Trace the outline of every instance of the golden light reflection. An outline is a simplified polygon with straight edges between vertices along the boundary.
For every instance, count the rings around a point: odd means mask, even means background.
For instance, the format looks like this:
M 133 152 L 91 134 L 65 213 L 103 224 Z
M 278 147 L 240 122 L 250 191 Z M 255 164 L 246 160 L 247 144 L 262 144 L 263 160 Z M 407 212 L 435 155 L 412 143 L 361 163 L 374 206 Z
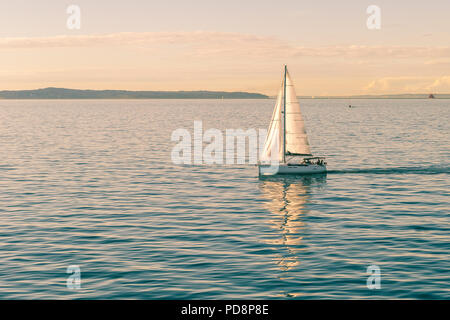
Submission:
M 298 254 L 303 248 L 303 237 L 305 224 L 302 220 L 302 216 L 307 213 L 306 205 L 310 200 L 312 188 L 316 186 L 320 187 L 326 180 L 326 175 L 321 176 L 287 177 L 267 177 L 260 181 L 260 189 L 263 197 L 269 200 L 264 204 L 268 210 L 272 215 L 271 219 L 272 227 L 280 231 L 280 238 L 270 243 L 284 246 L 286 250 L 281 251 L 275 261 L 282 271 L 289 271 L 300 264 L 300 260 Z

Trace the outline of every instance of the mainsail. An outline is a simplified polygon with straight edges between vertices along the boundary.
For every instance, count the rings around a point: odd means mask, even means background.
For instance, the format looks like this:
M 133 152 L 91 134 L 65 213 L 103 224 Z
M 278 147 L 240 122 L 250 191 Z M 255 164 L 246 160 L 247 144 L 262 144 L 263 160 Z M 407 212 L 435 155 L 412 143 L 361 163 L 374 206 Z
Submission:
M 311 156 L 311 153 L 304 123 L 293 83 L 286 68 L 286 134 L 285 132 L 286 140 L 286 154 L 294 154 L 298 155 Z
M 299 104 L 296 95 L 293 83 L 286 68 L 281 88 L 279 92 L 266 139 L 261 157 L 261 161 L 276 160 L 280 162 L 284 160 L 284 156 L 283 151 L 287 155 L 311 156 L 308 140 Z M 284 117 L 284 109 L 286 113 Z

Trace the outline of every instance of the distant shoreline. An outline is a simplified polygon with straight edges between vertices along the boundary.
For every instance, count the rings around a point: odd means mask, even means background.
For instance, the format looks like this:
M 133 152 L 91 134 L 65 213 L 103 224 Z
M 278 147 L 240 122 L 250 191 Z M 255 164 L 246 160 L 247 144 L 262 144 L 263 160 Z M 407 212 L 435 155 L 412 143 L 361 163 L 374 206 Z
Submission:
M 365 95 L 343 96 L 298 96 L 299 99 L 427 99 L 431 100 L 436 99 L 450 99 L 450 94 L 433 94 L 434 98 L 429 98 L 429 94 L 393 94 L 391 95 Z
M 108 98 L 107 97 L 103 98 L 42 98 L 33 97 L 27 98 L 6 98 L 0 97 L 0 101 L 13 100 L 276 100 L 276 97 L 258 98 L 254 98 L 248 97 L 244 98 L 240 97 L 232 98 L 210 98 L 206 97 L 200 98 L 173 98 L 171 97 L 163 98 L 112 98 L 114 97 Z M 359 100 L 357 99 L 364 100 L 409 100 L 446 100 L 450 99 L 450 97 L 440 97 L 432 99 L 426 98 L 417 98 L 413 97 L 409 98 L 385 98 L 387 97 L 359 98 L 335 97 L 317 97 L 313 98 L 309 97 L 297 97 L 298 99 L 305 100 L 346 100 L 350 99 Z M 349 104 L 353 104 L 350 101 Z
M 257 93 L 241 92 L 209 91 L 139 91 L 117 90 L 88 90 L 57 88 L 43 88 L 45 89 L 25 90 L 0 91 L 0 99 L 268 99 L 269 96 Z
M 78 89 L 56 88 L 49 88 L 30 90 L 8 90 L 0 91 L 0 100 L 30 100 L 34 99 L 67 100 L 71 100 L 80 99 L 84 100 L 91 99 L 158 99 L 274 99 L 275 97 L 257 93 L 236 91 L 238 92 L 214 91 L 139 91 L 117 90 L 84 90 Z M 386 95 L 364 95 L 342 96 L 298 96 L 299 99 L 346 99 L 348 100 L 355 99 L 450 99 L 450 94 L 433 94 L 434 98 L 429 98 L 430 94 L 390 94 Z
M 344 100 L 355 99 L 353 100 L 364 99 L 368 100 L 371 99 L 375 100 L 377 99 L 384 100 L 382 99 L 402 100 L 413 99 L 434 100 L 441 100 L 450 99 L 450 97 L 437 97 L 430 99 L 431 98 L 421 97 L 409 97 L 405 98 L 401 97 L 317 97 L 313 98 L 309 97 L 298 97 L 298 99 L 307 100 L 328 100 L 337 99 Z

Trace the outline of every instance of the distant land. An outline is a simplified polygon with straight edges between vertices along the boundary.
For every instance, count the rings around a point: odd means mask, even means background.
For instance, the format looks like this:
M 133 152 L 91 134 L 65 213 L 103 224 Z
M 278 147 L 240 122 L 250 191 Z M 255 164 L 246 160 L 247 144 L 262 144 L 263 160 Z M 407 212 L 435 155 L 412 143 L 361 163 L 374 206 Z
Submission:
M 0 91 L 0 99 L 223 99 L 269 99 L 267 95 L 257 93 L 239 92 L 205 91 L 138 91 L 116 90 L 86 90 L 59 88 L 50 87 L 42 89 L 28 90 Z
M 8 90 L 0 91 L 0 99 L 223 99 L 266 99 L 275 98 L 260 93 L 238 92 L 210 91 L 141 91 L 115 90 L 87 90 L 60 88 L 49 87 L 49 88 L 30 90 Z M 429 94 L 388 94 L 386 95 L 363 95 L 341 96 L 297 96 L 301 99 L 429 99 Z M 450 94 L 433 94 L 435 99 L 450 99 Z
M 382 95 L 363 95 L 341 96 L 298 96 L 298 98 L 303 99 L 430 99 L 430 94 L 386 94 Z M 433 99 L 450 99 L 450 94 L 433 94 Z

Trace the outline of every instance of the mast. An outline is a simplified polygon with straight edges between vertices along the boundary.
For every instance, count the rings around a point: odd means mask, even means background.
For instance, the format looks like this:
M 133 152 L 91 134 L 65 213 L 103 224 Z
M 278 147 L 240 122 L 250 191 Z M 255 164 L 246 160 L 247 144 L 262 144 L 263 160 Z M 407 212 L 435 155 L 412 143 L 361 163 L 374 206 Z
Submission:
M 285 65 L 284 71 L 284 75 L 283 102 L 283 163 L 287 162 L 286 161 L 286 80 L 287 66 Z

